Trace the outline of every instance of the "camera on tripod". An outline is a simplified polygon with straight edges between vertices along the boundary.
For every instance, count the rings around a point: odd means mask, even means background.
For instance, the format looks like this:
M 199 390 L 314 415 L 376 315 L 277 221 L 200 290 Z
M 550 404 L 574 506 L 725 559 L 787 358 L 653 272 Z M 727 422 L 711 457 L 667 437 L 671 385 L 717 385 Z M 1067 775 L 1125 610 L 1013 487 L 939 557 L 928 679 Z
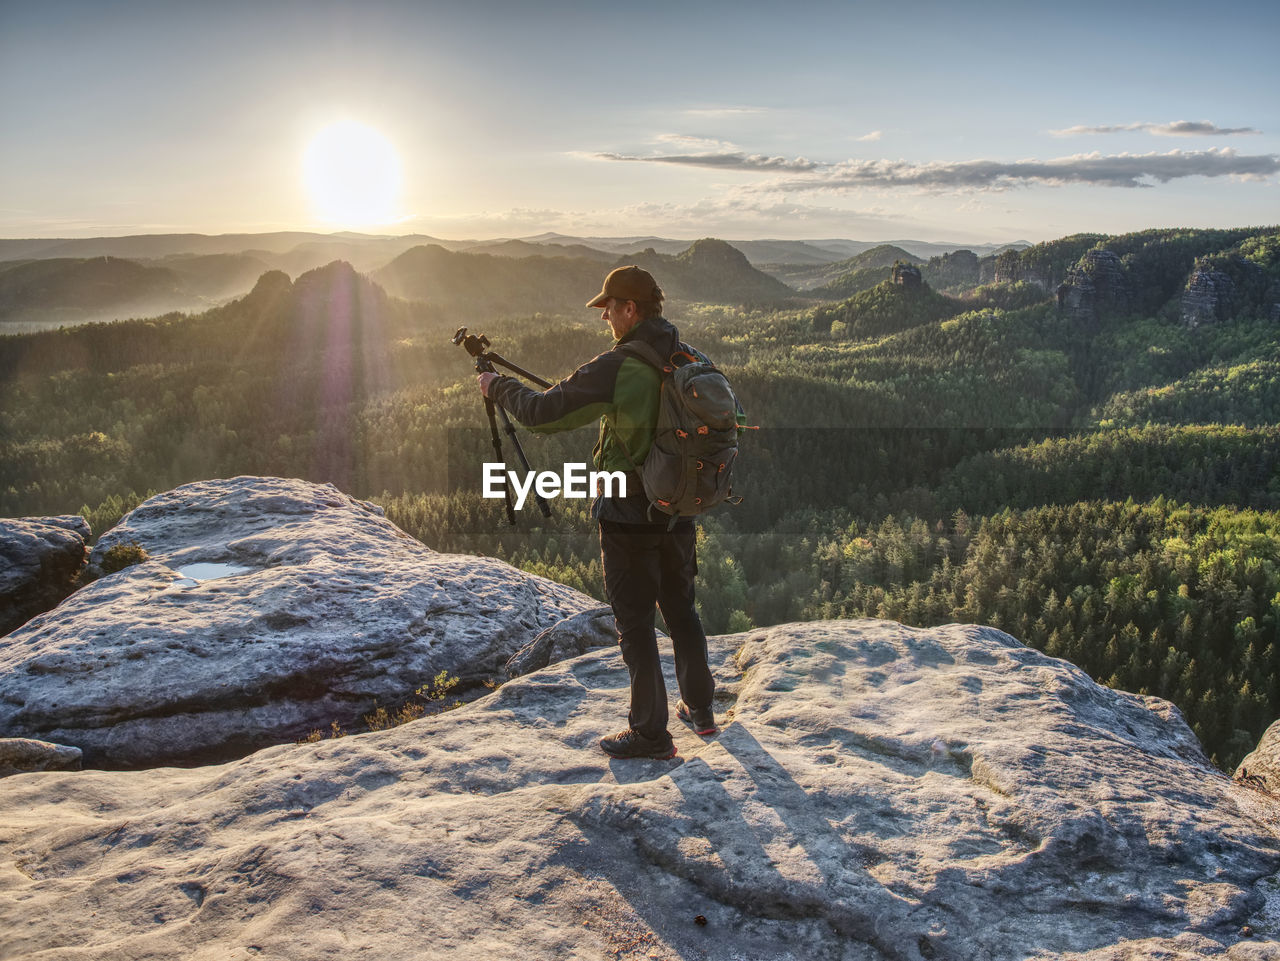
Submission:
M 453 334 L 452 343 L 456 345 L 463 346 L 472 357 L 479 358 L 491 344 L 486 335 L 469 335 L 467 326 L 462 326 Z

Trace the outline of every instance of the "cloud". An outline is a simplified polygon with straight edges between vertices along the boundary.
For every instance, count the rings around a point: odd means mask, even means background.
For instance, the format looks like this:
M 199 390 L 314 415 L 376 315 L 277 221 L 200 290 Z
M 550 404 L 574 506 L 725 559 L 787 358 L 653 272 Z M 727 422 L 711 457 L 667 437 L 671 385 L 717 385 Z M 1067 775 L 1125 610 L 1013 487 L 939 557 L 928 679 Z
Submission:
M 1047 160 L 999 161 L 995 160 L 943 161 L 918 164 L 902 160 L 849 160 L 832 164 L 800 158 L 790 159 L 734 151 L 645 156 L 616 153 L 586 154 L 593 159 L 620 162 L 655 163 L 716 169 L 792 175 L 792 179 L 772 179 L 753 186 L 754 192 L 790 193 L 798 191 L 911 188 L 938 191 L 1001 190 L 1033 184 L 1056 186 L 1079 184 L 1114 187 L 1141 188 L 1193 176 L 1260 179 L 1280 172 L 1280 158 L 1276 155 L 1240 155 L 1230 148 L 1209 149 L 1202 151 L 1174 151 L 1159 153 L 1103 155 L 1097 152 Z
M 660 143 L 677 145 L 690 150 L 699 150 L 705 152 L 734 152 L 738 150 L 737 145 L 731 142 L 699 135 L 679 134 L 661 134 L 655 140 Z
M 1173 151 L 1166 153 L 1103 155 L 1096 153 L 1049 160 L 936 162 L 923 164 L 886 160 L 871 161 L 851 160 L 832 166 L 809 177 L 770 181 L 756 186 L 756 190 L 789 193 L 794 191 L 911 188 L 937 191 L 960 190 L 1001 190 L 1033 184 L 1056 186 L 1079 184 L 1095 186 L 1138 188 L 1194 176 L 1212 177 L 1231 176 L 1258 179 L 1280 172 L 1280 157 L 1273 155 L 1242 156 L 1229 149 L 1194 152 Z
M 789 159 L 758 154 L 750 155 L 740 151 L 724 151 L 669 155 L 644 156 L 605 152 L 590 154 L 591 158 L 610 161 L 651 163 L 694 166 L 729 170 L 806 172 L 818 170 L 829 165 L 801 158 Z
M 703 118 L 711 118 L 756 115 L 767 112 L 767 108 L 747 106 L 722 106 L 720 107 L 698 108 L 685 109 L 682 113 L 688 116 Z
M 1182 120 L 1169 123 L 1138 122 L 1120 125 L 1079 125 L 1063 129 L 1049 131 L 1053 136 L 1062 137 L 1096 134 L 1109 134 L 1136 131 L 1144 131 L 1159 136 L 1216 136 L 1249 135 L 1261 133 L 1257 129 L 1250 127 L 1227 128 L 1221 127 L 1207 121 L 1196 122 Z
M 874 142 L 879 141 L 882 137 L 882 131 L 878 130 L 874 130 L 862 136 L 853 139 L 857 142 Z

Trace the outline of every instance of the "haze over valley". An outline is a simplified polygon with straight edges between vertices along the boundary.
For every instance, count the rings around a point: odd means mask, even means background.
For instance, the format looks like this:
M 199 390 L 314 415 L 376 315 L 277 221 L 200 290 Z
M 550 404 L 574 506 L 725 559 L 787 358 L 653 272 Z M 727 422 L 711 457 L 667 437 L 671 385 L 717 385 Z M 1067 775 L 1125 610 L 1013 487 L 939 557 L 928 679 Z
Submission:
M 574 277 L 583 289 L 592 286 L 595 268 L 644 259 L 649 254 L 673 256 L 687 252 L 694 242 L 659 238 L 580 238 L 551 234 L 523 239 L 453 242 L 424 236 L 375 236 L 349 233 L 313 234 L 290 232 L 258 235 L 172 235 L 36 240 L 0 240 L 0 332 L 21 332 L 81 323 L 156 316 L 172 312 L 196 313 L 248 293 L 263 273 L 278 269 L 294 277 L 339 259 L 383 281 L 390 291 L 413 298 L 415 280 L 407 275 L 408 264 L 450 263 L 453 269 L 418 277 L 419 289 L 433 286 L 437 280 L 468 272 L 462 267 L 475 258 L 446 256 L 450 253 L 535 261 L 509 268 L 525 274 L 525 296 L 539 298 L 534 288 L 547 286 L 565 300 L 539 300 L 533 310 L 558 309 L 574 302 L 579 295 L 548 277 Z M 829 239 L 813 241 L 733 241 L 730 245 L 759 270 L 803 292 L 847 271 L 849 260 L 875 248 L 892 248 L 896 256 L 921 262 L 960 246 L 906 240 L 887 244 Z M 480 289 L 450 282 L 461 307 L 472 306 L 486 295 Z M 1029 243 L 967 247 L 982 256 Z M 686 292 L 668 271 L 668 284 L 679 297 Z M 503 296 L 512 301 L 521 295 L 513 285 Z M 432 248 L 435 252 L 421 251 L 403 259 L 414 248 Z M 780 287 L 773 289 L 772 298 L 786 296 Z

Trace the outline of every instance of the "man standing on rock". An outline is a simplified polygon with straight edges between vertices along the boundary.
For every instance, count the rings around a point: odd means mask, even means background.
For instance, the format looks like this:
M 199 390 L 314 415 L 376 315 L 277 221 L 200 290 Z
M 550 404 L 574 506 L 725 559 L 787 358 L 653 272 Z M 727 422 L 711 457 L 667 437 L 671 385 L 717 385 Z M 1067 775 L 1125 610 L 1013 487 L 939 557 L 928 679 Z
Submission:
M 567 378 L 543 392 L 531 390 L 513 378 L 485 372 L 478 377 L 481 391 L 529 428 L 546 432 L 572 429 L 599 419 L 600 429 L 592 460 L 597 470 L 626 472 L 626 497 L 596 495 L 591 514 L 598 520 L 605 590 L 613 611 L 623 657 L 630 674 L 629 728 L 600 740 L 602 749 L 614 758 L 671 758 L 677 750 L 667 728 L 669 713 L 655 630 L 655 603 L 661 610 L 672 639 L 679 692 L 676 715 L 702 736 L 716 731 L 712 707 L 714 684 L 707 662 L 707 640 L 693 600 L 696 569 L 696 530 L 691 518 L 682 518 L 669 529 L 666 516 L 653 520 L 636 465 L 642 465 L 654 439 L 662 377 L 653 366 L 620 347 L 631 341 L 647 343 L 664 359 L 681 350 L 678 330 L 662 316 L 663 293 L 650 273 L 635 265 L 610 271 L 598 296 L 586 305 L 600 310 L 615 339 L 612 348 L 582 365 Z

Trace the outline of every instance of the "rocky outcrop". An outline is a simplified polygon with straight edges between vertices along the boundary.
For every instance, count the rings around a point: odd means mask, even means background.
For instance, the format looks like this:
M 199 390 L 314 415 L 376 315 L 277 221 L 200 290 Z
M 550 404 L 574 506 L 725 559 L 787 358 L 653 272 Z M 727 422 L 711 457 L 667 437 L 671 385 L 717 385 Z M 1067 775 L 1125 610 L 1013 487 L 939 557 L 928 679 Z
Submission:
M 1181 297 L 1181 316 L 1183 324 L 1192 329 L 1207 324 L 1212 324 L 1228 320 L 1232 316 L 1235 298 L 1235 285 L 1230 276 L 1222 271 L 1201 265 L 1196 267 L 1189 278 Z
M 14 774 L 47 771 L 80 770 L 82 753 L 78 748 L 23 738 L 0 738 L 0 777 L 6 777 Z
M 1270 725 L 1263 735 L 1254 751 L 1244 757 L 1233 774 L 1236 779 L 1262 788 L 1280 797 L 1280 719 Z
M 1019 251 L 1010 250 L 988 261 L 984 261 L 984 265 L 980 272 L 979 279 L 982 284 L 993 283 L 1009 284 L 1016 283 L 1027 283 L 1046 291 L 1055 287 L 1062 279 L 1061 273 L 1056 278 L 1050 265 L 1029 263 L 1019 256 Z
M 546 667 L 551 663 L 575 657 L 597 648 L 618 644 L 612 608 L 605 606 L 585 611 L 559 622 L 541 633 L 527 646 L 513 655 L 506 665 L 507 677 L 515 678 Z
M 99 579 L 0 642 L 0 736 L 37 738 L 80 747 L 89 766 L 144 766 L 226 759 L 338 724 L 351 730 L 377 705 L 393 707 L 442 669 L 460 678 L 464 686 L 503 675 L 505 661 L 547 627 L 597 603 L 566 587 L 522 573 L 496 560 L 435 553 L 394 526 L 372 505 L 353 500 L 332 487 L 274 478 L 246 477 L 187 485 L 146 501 L 101 538 L 91 558 L 97 569 L 111 548 L 137 543 L 151 559 Z
M 1280 285 L 1260 264 L 1231 253 L 1198 260 L 1182 291 L 1180 302 L 1182 322 L 1190 328 L 1229 322 L 1237 318 L 1280 320 Z
M 0 635 L 7 634 L 37 615 L 53 608 L 75 590 L 77 578 L 85 564 L 88 553 L 87 543 L 91 535 L 88 522 L 77 514 L 53 517 L 10 519 L 0 519 Z
M 920 631 L 874 620 L 788 625 L 711 641 L 722 733 L 706 741 L 676 723 L 676 760 L 608 761 L 595 741 L 624 723 L 627 673 L 616 646 L 551 665 L 455 711 L 383 732 L 270 749 L 218 768 L 10 777 L 0 795 L 0 924 L 11 957 L 69 954 L 111 961 L 144 957 L 431 957 L 793 959 L 1008 961 L 1029 958 L 1112 959 L 1275 958 L 1275 924 L 1261 893 L 1280 864 L 1265 797 L 1215 772 L 1172 705 L 1104 689 L 1069 664 L 1036 653 L 996 630 L 953 625 Z
M 896 285 L 917 288 L 922 285 L 922 277 L 920 269 L 913 264 L 895 263 L 892 268 L 891 275 L 892 282 Z
M 1105 315 L 1121 312 L 1130 307 L 1130 290 L 1121 259 L 1112 251 L 1104 249 L 1093 249 L 1086 252 L 1057 290 L 1059 308 L 1069 317 L 1085 325 L 1092 325 Z

